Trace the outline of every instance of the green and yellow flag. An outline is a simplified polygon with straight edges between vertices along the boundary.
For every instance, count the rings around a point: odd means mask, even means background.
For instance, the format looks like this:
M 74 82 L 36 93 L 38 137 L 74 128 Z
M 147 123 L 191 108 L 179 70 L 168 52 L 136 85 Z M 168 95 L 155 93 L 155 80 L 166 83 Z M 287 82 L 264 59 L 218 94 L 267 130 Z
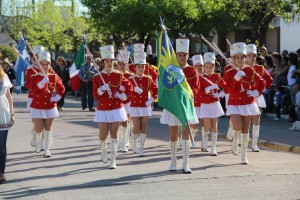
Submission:
M 158 49 L 158 63 L 159 71 L 158 94 L 158 102 L 159 106 L 160 106 L 176 116 L 181 122 L 185 126 L 188 120 L 191 120 L 195 118 L 193 97 L 193 93 L 187 81 L 182 69 L 180 67 L 171 43 L 166 30 L 162 24 L 163 27 L 158 39 L 157 45 Z

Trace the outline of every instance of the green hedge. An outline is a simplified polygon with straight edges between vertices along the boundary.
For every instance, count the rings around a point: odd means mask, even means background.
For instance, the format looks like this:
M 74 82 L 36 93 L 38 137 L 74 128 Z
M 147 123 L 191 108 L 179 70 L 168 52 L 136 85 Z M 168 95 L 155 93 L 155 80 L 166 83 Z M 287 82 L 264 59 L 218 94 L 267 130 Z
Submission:
M 8 58 L 10 62 L 16 62 L 16 60 L 18 56 L 18 55 L 13 49 L 13 48 L 8 45 L 0 45 L 0 57 L 2 53 L 2 59 Z

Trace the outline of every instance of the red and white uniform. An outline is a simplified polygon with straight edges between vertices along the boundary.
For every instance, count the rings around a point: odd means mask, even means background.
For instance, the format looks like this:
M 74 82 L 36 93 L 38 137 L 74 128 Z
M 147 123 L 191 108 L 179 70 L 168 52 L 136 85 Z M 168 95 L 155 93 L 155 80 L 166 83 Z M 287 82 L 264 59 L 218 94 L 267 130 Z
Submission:
M 226 84 L 225 89 L 228 92 L 229 96 L 226 115 L 236 114 L 244 116 L 254 115 L 258 115 L 260 112 L 256 103 L 254 97 L 248 95 L 247 92 L 249 90 L 254 91 L 252 90 L 257 90 L 260 96 L 265 87 L 265 81 L 257 74 L 253 68 L 248 66 L 246 67 L 242 67 L 241 69 L 245 74 L 247 76 L 241 77 L 238 82 L 234 77 L 237 75 L 238 71 L 237 69 L 233 69 L 229 70 L 225 73 L 223 78 Z
M 260 75 L 263 80 L 265 80 L 266 84 L 265 90 L 266 89 L 270 88 L 270 86 L 271 86 L 273 82 L 273 78 L 272 77 L 267 71 L 264 67 L 263 65 L 254 65 L 253 67 L 258 75 Z M 256 102 L 258 106 L 258 107 L 263 108 L 267 107 L 266 106 L 266 103 L 263 95 L 261 93 L 261 95 L 255 98 Z
M 34 65 L 30 65 L 32 66 L 28 66 L 25 73 L 25 86 L 29 91 L 27 103 L 27 110 L 30 111 L 30 107 L 32 100 L 33 96 L 33 92 L 28 88 L 30 88 L 31 76 L 35 74 L 38 74 L 40 71 L 39 67 L 38 67 Z
M 64 94 L 65 90 L 65 87 L 63 86 L 61 78 L 51 69 L 49 69 L 49 73 L 47 74 L 49 81 L 49 82 L 43 85 L 42 88 L 39 88 L 38 85 L 42 80 L 45 77 L 40 74 L 35 74 L 31 75 L 29 84 L 28 85 L 26 84 L 31 93 L 32 97 L 32 98 L 30 113 L 31 118 L 38 118 L 45 119 L 59 117 L 59 114 L 56 107 L 56 101 L 51 102 L 50 100 L 54 95 L 54 90 L 60 97 Z
M 196 114 L 199 119 L 200 113 L 200 104 L 201 106 L 199 90 L 200 85 L 199 76 L 197 72 L 197 69 L 193 66 L 188 66 L 187 64 L 187 66 L 183 68 L 183 72 L 185 75 L 188 83 L 193 92 L 194 96 L 194 105 Z
M 94 98 L 98 100 L 97 110 L 94 118 L 94 122 L 104 122 L 108 123 L 117 122 L 122 122 L 127 120 L 127 114 L 123 104 L 123 100 L 114 96 L 118 93 L 120 94 L 124 93 L 128 97 L 132 91 L 132 87 L 129 81 L 125 78 L 123 74 L 117 71 L 113 70 L 109 72 L 109 73 L 103 70 L 101 73 L 105 83 L 102 82 L 102 80 L 98 74 L 94 76 L 93 81 L 93 94 Z M 108 91 L 99 92 L 99 88 L 105 84 L 108 84 L 112 94 L 110 98 Z
M 127 99 L 124 101 L 123 102 L 125 109 L 127 114 L 129 114 L 130 106 L 131 99 L 131 95 L 130 93 L 128 97 L 127 95 Z M 124 76 L 128 81 L 129 79 L 131 76 L 132 75 L 128 72 L 124 72 L 126 73 L 123 73 Z
M 156 82 L 157 84 L 158 76 L 158 75 L 155 70 L 151 67 L 149 63 L 146 63 L 145 68 L 144 74 L 147 75 L 151 76 L 151 77 L 155 84 Z M 129 70 L 133 73 L 136 74 L 136 72 L 134 64 L 130 64 L 129 66 Z
M 205 89 L 213 84 L 217 84 L 218 86 L 223 88 L 225 86 L 225 82 L 222 79 L 219 73 L 214 73 L 210 75 L 204 74 L 200 79 L 200 90 L 201 98 L 200 117 L 198 118 L 217 118 L 224 115 L 225 114 L 221 105 L 220 102 L 219 98 L 215 98 L 213 95 L 214 93 L 218 93 L 218 89 L 215 89 L 208 91 Z
M 229 94 L 227 90 L 226 92 L 226 88 L 227 87 L 223 88 L 223 90 L 225 93 L 225 107 L 227 108 L 228 101 L 229 97 Z M 223 78 L 226 72 L 231 70 L 233 67 L 230 65 L 228 65 L 224 67 L 223 74 Z
M 156 99 L 158 95 L 158 88 L 151 77 L 149 76 L 144 75 L 140 77 L 136 75 L 133 77 L 128 78 L 133 86 L 134 87 L 138 86 L 141 90 L 142 88 L 142 93 L 140 94 L 134 91 L 131 96 L 130 111 L 130 116 L 133 117 L 142 117 L 151 116 L 152 114 L 151 103 L 155 101 L 153 100 Z M 147 101 L 153 101 L 147 105 Z

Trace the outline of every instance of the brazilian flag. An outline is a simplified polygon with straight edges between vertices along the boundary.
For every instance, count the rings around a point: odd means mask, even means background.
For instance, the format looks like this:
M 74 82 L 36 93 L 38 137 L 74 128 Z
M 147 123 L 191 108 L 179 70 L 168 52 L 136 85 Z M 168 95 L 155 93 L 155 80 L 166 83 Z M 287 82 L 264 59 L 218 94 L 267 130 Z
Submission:
M 187 81 L 182 69 L 180 67 L 171 43 L 166 30 L 163 25 L 162 30 L 157 41 L 159 75 L 158 88 L 158 102 L 159 106 L 165 109 L 176 116 L 181 122 L 185 126 L 188 120 L 191 120 L 195 118 L 194 108 L 193 93 Z

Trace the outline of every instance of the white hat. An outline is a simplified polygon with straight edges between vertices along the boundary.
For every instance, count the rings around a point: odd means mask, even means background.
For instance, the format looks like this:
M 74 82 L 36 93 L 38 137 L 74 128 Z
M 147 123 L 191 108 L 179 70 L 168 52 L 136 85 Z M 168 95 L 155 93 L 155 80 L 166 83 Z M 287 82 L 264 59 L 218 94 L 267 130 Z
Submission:
M 257 54 L 257 48 L 255 44 L 249 44 L 247 45 L 246 46 L 246 53 L 249 54 Z
M 185 53 L 189 53 L 189 43 L 190 43 L 189 39 L 176 39 L 176 53 L 182 52 Z
M 46 50 L 45 49 L 42 45 L 36 45 L 38 46 L 34 46 L 33 49 L 32 48 L 34 54 L 37 55 L 41 52 Z
M 143 43 L 135 43 L 137 44 L 133 44 L 133 51 L 134 53 L 139 52 L 144 52 L 145 46 Z
M 134 54 L 134 63 L 137 64 L 146 64 L 146 53 L 144 52 L 137 52 L 135 53 Z
M 125 50 L 118 50 L 117 61 L 127 63 L 129 61 L 130 53 L 129 51 Z
M 201 54 L 199 55 L 194 55 L 192 58 L 193 65 L 203 65 L 204 63 L 203 62 L 203 58 Z
M 237 54 L 242 54 L 246 55 L 246 44 L 243 42 L 238 42 L 233 44 L 232 44 L 230 48 L 231 52 L 231 56 L 233 56 Z
M 100 47 L 100 52 L 102 61 L 104 59 L 115 59 L 114 54 L 114 49 L 113 45 L 110 45 L 106 46 Z
M 205 65 L 206 63 L 210 63 L 215 64 L 216 58 L 215 53 L 212 52 L 208 52 L 204 54 L 204 61 Z
M 51 54 L 50 53 L 46 51 L 43 51 L 39 53 L 38 56 L 38 60 L 41 61 L 46 61 L 51 62 Z

